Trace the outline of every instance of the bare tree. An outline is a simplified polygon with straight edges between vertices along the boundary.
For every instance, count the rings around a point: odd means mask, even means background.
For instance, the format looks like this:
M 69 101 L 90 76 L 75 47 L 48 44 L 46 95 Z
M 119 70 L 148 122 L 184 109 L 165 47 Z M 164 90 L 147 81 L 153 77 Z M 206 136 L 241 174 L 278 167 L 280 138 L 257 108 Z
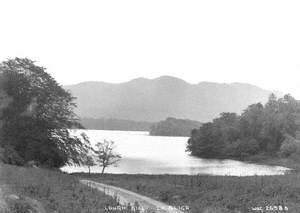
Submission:
M 102 171 L 101 174 L 103 174 L 106 167 L 116 164 L 121 158 L 121 155 L 118 154 L 114 152 L 115 146 L 113 141 L 104 140 L 103 142 L 98 142 L 96 145 L 97 148 L 96 148 L 95 152 L 97 156 L 97 160 L 102 167 Z

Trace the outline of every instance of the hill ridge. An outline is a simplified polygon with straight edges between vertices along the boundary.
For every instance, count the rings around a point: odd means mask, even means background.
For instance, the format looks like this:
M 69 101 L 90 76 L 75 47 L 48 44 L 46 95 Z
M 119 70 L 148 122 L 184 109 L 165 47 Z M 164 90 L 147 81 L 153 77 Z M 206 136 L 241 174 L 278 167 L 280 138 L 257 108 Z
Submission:
M 222 112 L 232 112 L 241 113 L 244 108 L 251 104 L 260 102 L 265 103 L 272 92 L 250 84 L 238 83 L 227 83 L 201 82 L 197 84 L 191 84 L 179 78 L 168 76 L 160 76 L 162 77 L 152 79 L 142 78 L 138 78 L 127 82 L 121 83 L 91 82 L 84 82 L 80 84 L 65 86 L 77 99 L 78 108 L 76 112 L 81 117 L 99 118 L 101 117 L 108 118 L 125 119 L 139 121 L 147 121 L 156 122 L 164 119 L 168 117 L 182 118 L 206 122 L 211 120 Z M 279 92 L 274 93 L 281 96 Z

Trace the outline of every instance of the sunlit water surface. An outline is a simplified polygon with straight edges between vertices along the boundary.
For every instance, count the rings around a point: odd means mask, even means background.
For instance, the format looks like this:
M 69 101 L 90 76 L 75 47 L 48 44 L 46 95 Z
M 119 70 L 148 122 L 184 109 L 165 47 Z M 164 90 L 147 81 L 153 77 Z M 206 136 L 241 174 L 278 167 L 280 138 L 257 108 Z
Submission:
M 99 141 L 108 140 L 114 140 L 116 147 L 115 151 L 121 154 L 122 158 L 118 165 L 107 168 L 105 172 L 119 174 L 123 173 L 132 174 L 181 174 L 194 175 L 198 174 L 217 175 L 248 176 L 255 175 L 279 175 L 284 174 L 286 168 L 275 166 L 268 166 L 246 163 L 233 160 L 212 160 L 202 159 L 191 156 L 185 152 L 188 137 L 171 137 L 149 136 L 149 132 L 133 131 L 119 131 L 97 130 L 77 130 L 76 135 L 85 132 L 89 137 L 93 146 Z M 88 172 L 88 167 L 79 167 L 67 166 L 62 168 L 63 171 L 70 172 Z M 102 167 L 97 166 L 91 167 L 91 172 L 101 172 Z

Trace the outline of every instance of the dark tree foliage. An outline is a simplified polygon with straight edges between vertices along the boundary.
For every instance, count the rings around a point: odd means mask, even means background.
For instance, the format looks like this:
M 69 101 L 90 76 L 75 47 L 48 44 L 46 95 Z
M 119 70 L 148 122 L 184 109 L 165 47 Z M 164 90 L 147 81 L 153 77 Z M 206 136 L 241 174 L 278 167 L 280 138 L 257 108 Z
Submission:
M 300 102 L 289 95 L 285 95 L 283 98 L 277 99 L 273 94 L 269 97 L 269 101 L 264 105 L 260 103 L 251 105 L 240 115 L 233 113 L 222 113 L 219 118 L 214 119 L 213 122 L 203 124 L 199 129 L 195 129 L 192 131 L 192 135 L 188 141 L 187 149 L 192 155 L 207 158 L 234 158 L 243 159 L 246 157 L 258 154 L 271 155 L 277 154 L 281 147 L 284 140 L 288 137 L 295 137 L 299 130 L 300 124 Z
M 3 124 L 1 130 L 1 139 L 0 144 L 3 148 L 12 151 L 21 159 L 13 164 L 23 164 L 29 161 L 35 161 L 38 165 L 47 167 L 58 168 L 67 164 L 82 164 L 85 156 L 89 149 L 89 145 L 88 140 L 83 140 L 79 137 L 71 136 L 68 129 L 75 127 L 81 127 L 76 116 L 73 112 L 75 106 L 74 99 L 70 93 L 66 91 L 47 73 L 43 67 L 36 66 L 32 60 L 16 58 L 0 63 L 0 73 L 3 80 L 2 88 L 12 100 L 9 104 L 3 111 L 1 118 Z
M 190 136 L 191 130 L 201 127 L 201 123 L 197 121 L 185 119 L 178 119 L 170 117 L 166 118 L 168 119 L 159 122 L 155 124 L 150 127 L 150 135 L 161 136 Z

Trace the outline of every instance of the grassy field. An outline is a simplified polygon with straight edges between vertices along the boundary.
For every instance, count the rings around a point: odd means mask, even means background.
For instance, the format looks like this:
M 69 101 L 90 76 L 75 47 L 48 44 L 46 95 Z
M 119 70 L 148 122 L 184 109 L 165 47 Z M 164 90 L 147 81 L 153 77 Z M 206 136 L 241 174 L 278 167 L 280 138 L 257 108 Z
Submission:
M 80 174 L 68 175 L 60 172 L 34 168 L 28 168 L 12 166 L 0 164 L 0 189 L 4 190 L 6 195 L 15 194 L 21 197 L 17 203 L 8 203 L 10 208 L 10 212 L 29 213 L 30 209 L 23 198 L 28 197 L 32 198 L 41 202 L 45 208 L 46 212 L 57 213 L 73 213 L 130 212 L 130 210 L 122 210 L 110 211 L 104 209 L 108 206 L 115 206 L 119 203 L 115 199 L 107 196 L 100 192 L 79 184 L 78 179 L 89 179 L 125 188 L 161 201 L 176 207 L 183 207 L 187 206 L 191 209 L 187 212 L 198 213 L 218 213 L 241 212 L 239 213 L 256 212 L 262 212 L 253 209 L 256 207 L 262 207 L 270 210 L 265 212 L 285 212 L 276 209 L 287 207 L 286 212 L 298 213 L 300 209 L 300 173 L 293 173 L 282 176 L 267 176 L 261 177 L 257 176 L 249 177 L 209 176 L 165 175 L 146 175 L 106 174 L 102 175 L 98 174 Z
M 300 213 L 300 173 L 292 173 L 284 176 L 266 176 L 240 177 L 218 176 L 197 176 L 175 175 L 128 175 L 124 174 L 120 175 L 110 174 L 75 174 L 77 177 L 89 179 L 125 188 L 150 197 L 175 206 L 182 206 L 187 205 L 191 208 L 189 212 L 197 213 L 208 212 L 238 212 L 242 213 L 253 212 L 263 212 L 253 209 L 256 207 L 262 207 L 267 212 L 285 212 Z
M 79 183 L 77 177 L 65 174 L 60 172 L 34 168 L 28 168 L 12 166 L 0 164 L 0 188 L 5 194 L 4 198 L 9 195 L 17 195 L 20 199 L 13 202 L 7 198 L 6 200 L 9 210 L 6 212 L 13 213 L 30 213 L 30 208 L 25 199 L 27 197 L 37 200 L 44 206 L 46 212 L 57 213 L 90 213 L 113 212 L 130 212 L 129 210 L 115 211 L 111 211 L 105 210 L 105 207 L 110 206 L 116 206 L 118 201 L 100 192 L 87 187 Z

